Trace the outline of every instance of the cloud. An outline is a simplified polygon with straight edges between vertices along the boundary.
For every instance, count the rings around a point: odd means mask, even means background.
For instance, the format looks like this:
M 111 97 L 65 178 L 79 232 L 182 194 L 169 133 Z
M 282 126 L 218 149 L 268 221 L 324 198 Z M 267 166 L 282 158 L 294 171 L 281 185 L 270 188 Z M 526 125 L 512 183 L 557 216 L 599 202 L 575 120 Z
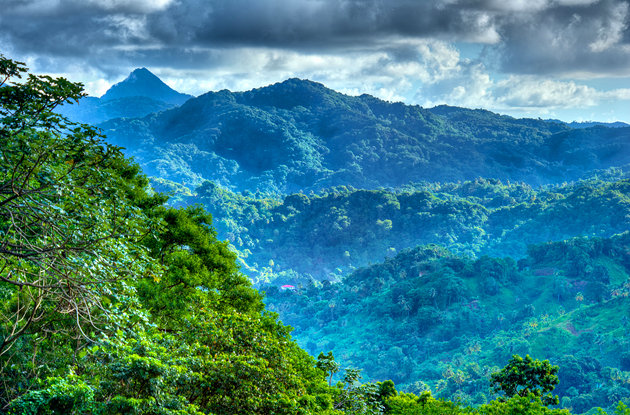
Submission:
M 500 45 L 502 68 L 507 73 L 540 74 L 554 74 L 564 76 L 579 76 L 583 77 L 627 74 L 630 69 L 630 33 L 628 27 L 630 20 L 630 4 L 626 1 L 602 0 L 597 2 L 570 4 L 554 4 L 542 11 L 526 16 L 521 15 L 506 18 L 501 28 L 502 41 Z
M 369 93 L 387 100 L 399 100 L 429 106 L 443 103 L 508 111 L 514 109 L 541 111 L 552 109 L 590 107 L 617 100 L 628 100 L 628 89 L 618 88 L 603 92 L 587 84 L 590 78 L 624 76 L 630 73 L 630 2 L 626 0 L 250 0 L 5 0 L 0 18 L 2 53 L 26 60 L 33 70 L 55 74 L 71 74 L 71 79 L 85 82 L 89 93 L 100 96 L 107 84 L 122 80 L 134 67 L 146 66 L 178 90 L 195 94 L 218 89 L 246 90 L 293 77 L 308 78 L 349 94 Z M 461 57 L 462 45 L 478 45 L 478 56 Z
M 590 108 L 606 102 L 630 99 L 630 89 L 619 88 L 603 91 L 576 81 L 544 79 L 531 75 L 516 74 L 503 78 L 494 77 L 482 62 L 463 58 L 458 50 L 448 42 L 432 40 L 402 41 L 368 51 L 349 51 L 344 54 L 309 53 L 274 49 L 249 48 L 236 50 L 224 49 L 213 54 L 212 77 L 203 79 L 203 68 L 183 73 L 179 70 L 171 70 L 157 73 L 180 90 L 191 92 L 191 88 L 196 88 L 200 91 L 226 89 L 235 90 L 245 90 L 285 80 L 290 77 L 306 78 L 320 82 L 333 89 L 353 95 L 367 93 L 389 101 L 402 101 L 428 107 L 445 104 L 507 112 L 517 110 L 541 113 L 564 108 Z M 243 58 L 249 63 L 247 71 L 241 65 Z
M 630 88 L 612 88 L 608 90 L 597 89 L 582 82 L 543 78 L 532 75 L 515 74 L 504 78 L 493 76 L 482 63 L 463 59 L 456 53 L 451 56 L 448 70 L 439 71 L 448 76 L 437 77 L 424 77 L 421 84 L 413 98 L 416 103 L 428 107 L 443 104 L 475 108 L 483 108 L 495 111 L 525 114 L 544 114 L 554 110 L 591 108 L 608 103 L 616 103 L 630 100 Z
M 136 45 L 141 46 L 146 42 L 158 43 L 166 47 L 197 47 L 242 46 L 273 47 L 292 49 L 327 49 L 352 45 L 368 46 L 388 38 L 422 38 L 437 37 L 450 40 L 497 41 L 498 37 L 491 17 L 482 10 L 470 9 L 446 1 L 386 0 L 180 0 L 136 0 L 10 0 L 0 17 L 4 34 L 26 51 L 30 50 L 41 52 L 51 47 L 48 38 L 64 38 L 69 49 L 77 51 L 87 47 L 110 46 L 115 43 L 128 44 L 128 39 L 122 32 L 119 37 L 112 36 L 121 20 L 138 20 L 139 14 L 144 17 L 144 30 L 150 35 L 145 39 L 137 39 Z
M 74 0 L 75 3 L 92 6 L 97 8 L 115 12 L 118 13 L 150 13 L 166 9 L 170 5 L 174 4 L 174 0 Z
M 546 80 L 541 80 L 531 77 L 513 76 L 508 79 L 498 83 L 494 89 L 495 96 L 500 97 L 497 101 L 505 107 L 526 109 L 537 108 L 545 108 L 588 107 L 596 105 L 602 97 L 600 93 L 593 88 L 573 82 L 566 82 Z
M 101 65 L 121 50 L 141 52 L 159 48 L 172 56 L 180 50 L 214 50 L 224 48 L 267 48 L 309 53 L 345 53 L 350 47 L 357 50 L 375 48 L 391 42 L 434 39 L 452 42 L 467 42 L 493 45 L 501 58 L 501 69 L 507 73 L 566 74 L 584 73 L 592 76 L 621 73 L 630 69 L 629 0 L 442 0 L 430 1 L 408 0 L 77 0 L 8 0 L 0 17 L 0 40 L 25 53 L 49 54 L 55 56 L 85 56 L 87 51 L 100 51 L 87 56 L 88 60 Z
M 205 63 L 212 66 L 211 77 L 203 80 L 203 76 L 207 71 L 207 66 L 201 65 L 191 69 L 175 69 L 158 72 L 159 75 L 181 86 L 182 90 L 193 87 L 199 92 L 218 89 L 245 90 L 285 80 L 290 77 L 306 78 L 323 83 L 333 89 L 353 94 L 369 93 L 387 100 L 402 100 L 416 89 L 419 83 L 432 83 L 444 78 L 448 78 L 459 62 L 459 52 L 444 41 L 420 40 L 418 41 L 400 41 L 367 50 L 357 50 L 350 48 L 343 53 L 329 53 L 292 51 L 283 49 L 257 48 L 253 47 L 234 49 L 228 48 L 213 50 L 212 57 Z M 197 81 L 179 82 L 178 78 L 186 78 Z M 243 66 L 244 60 L 248 65 Z

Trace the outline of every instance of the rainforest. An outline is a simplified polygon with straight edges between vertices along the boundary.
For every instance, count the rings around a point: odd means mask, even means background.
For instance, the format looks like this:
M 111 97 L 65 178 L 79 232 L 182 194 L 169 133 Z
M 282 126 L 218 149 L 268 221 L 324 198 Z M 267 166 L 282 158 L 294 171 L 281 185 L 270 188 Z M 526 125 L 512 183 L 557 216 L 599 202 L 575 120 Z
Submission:
M 81 83 L 29 72 L 27 65 L 0 54 L 0 414 L 338 414 L 630 414 L 630 126 L 622 123 L 573 124 L 555 120 L 515 118 L 490 112 L 442 105 L 431 108 L 388 102 L 366 94 L 351 97 L 311 81 L 295 78 L 246 92 L 217 91 L 195 97 L 175 91 L 146 69 L 138 69 L 99 98 L 86 96 Z

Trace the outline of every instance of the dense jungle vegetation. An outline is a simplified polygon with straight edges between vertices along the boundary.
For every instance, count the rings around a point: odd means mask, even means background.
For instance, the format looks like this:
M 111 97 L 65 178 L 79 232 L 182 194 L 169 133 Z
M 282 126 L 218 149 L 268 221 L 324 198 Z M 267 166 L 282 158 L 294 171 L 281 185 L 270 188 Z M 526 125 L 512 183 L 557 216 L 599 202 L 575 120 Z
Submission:
M 596 405 L 618 415 L 629 415 L 630 357 L 628 353 L 630 239 L 627 229 L 627 183 L 623 170 L 614 169 L 588 181 L 534 189 L 528 185 L 486 180 L 442 184 L 420 183 L 393 190 L 359 190 L 348 186 L 311 194 L 278 195 L 279 184 L 269 192 L 232 192 L 210 182 L 201 182 L 197 197 L 222 218 L 217 223 L 245 261 L 264 257 L 261 247 L 275 253 L 257 282 L 266 292 L 266 300 L 239 269 L 236 253 L 215 232 L 211 215 L 192 201 L 189 183 L 158 176 L 151 180 L 96 128 L 70 120 L 54 111 L 85 98 L 81 85 L 59 78 L 29 74 L 25 65 L 0 56 L 0 413 L 7 414 L 561 414 L 593 412 Z M 305 260 L 314 243 L 328 236 L 317 257 L 331 256 L 330 265 L 353 272 L 334 284 L 293 265 Z M 435 125 L 457 125 L 459 116 L 499 117 L 490 113 L 441 107 L 433 110 Z M 574 140 L 570 128 L 558 124 L 500 118 L 509 127 L 551 129 Z M 530 246 L 525 244 L 546 239 L 535 235 L 548 221 L 550 235 L 592 236 Z M 501 249 L 494 239 L 511 242 L 513 252 L 523 252 L 521 259 L 482 256 Z M 275 88 L 298 85 L 277 104 L 295 108 L 288 97 L 304 97 L 303 82 L 290 81 Z M 142 123 L 174 113 L 166 112 L 139 120 L 114 120 L 112 124 Z M 350 238 L 337 227 L 364 232 L 363 239 Z M 241 94 L 255 104 L 265 90 Z M 153 189 L 177 189 L 174 201 Z M 613 145 L 626 133 L 603 133 Z M 313 93 L 313 105 L 325 108 L 328 101 Z M 334 254 L 334 240 L 347 247 L 341 256 Z M 376 112 L 382 102 L 361 96 Z M 452 252 L 435 244 L 403 249 L 432 241 L 454 248 Z M 282 278 L 293 278 L 294 287 L 279 287 Z M 288 324 L 295 326 L 301 348 L 293 339 Z M 423 111 L 396 105 L 399 111 Z M 587 128 L 580 139 L 596 134 Z M 427 227 L 426 235 L 413 236 Z
M 581 238 L 530 246 L 528 256 L 516 262 L 510 256 L 502 259 L 484 256 L 476 260 L 455 255 L 435 245 L 406 250 L 382 263 L 359 269 L 336 284 L 298 284 L 295 290 L 282 289 L 275 285 L 265 286 L 267 307 L 280 313 L 284 322 L 295 327 L 299 343 L 308 351 L 331 350 L 353 365 L 364 369 L 368 378 L 389 378 L 405 390 L 420 394 L 425 391 L 466 404 L 481 404 L 490 399 L 489 378 L 512 354 L 544 356 L 560 366 L 558 392 L 563 406 L 582 414 L 595 406 L 605 407 L 630 396 L 630 336 L 630 232 L 609 239 Z
M 278 283 L 297 284 L 301 279 L 338 280 L 348 271 L 385 259 L 406 248 L 431 243 L 448 247 L 452 252 L 470 256 L 509 256 L 518 259 L 526 255 L 528 244 L 567 239 L 578 236 L 608 237 L 630 229 L 630 182 L 620 169 L 609 169 L 593 179 L 535 189 L 524 183 L 502 183 L 497 180 L 480 179 L 459 183 L 428 183 L 411 185 L 396 189 L 362 190 L 345 187 L 338 187 L 310 195 L 294 194 L 282 198 L 256 196 L 250 192 L 233 193 L 208 181 L 198 188 L 195 195 L 180 196 L 180 203 L 202 202 L 213 215 L 219 235 L 230 241 L 239 254 L 248 273 L 261 282 L 276 278 Z

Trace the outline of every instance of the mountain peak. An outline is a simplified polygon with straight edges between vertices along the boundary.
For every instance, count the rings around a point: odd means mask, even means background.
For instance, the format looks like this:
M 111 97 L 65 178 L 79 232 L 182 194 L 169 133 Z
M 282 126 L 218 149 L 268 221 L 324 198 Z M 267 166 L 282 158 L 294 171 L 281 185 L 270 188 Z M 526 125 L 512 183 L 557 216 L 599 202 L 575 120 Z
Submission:
M 132 71 L 126 79 L 112 86 L 101 98 L 103 100 L 109 100 L 130 97 L 145 97 L 175 105 L 180 105 L 191 97 L 190 95 L 179 93 L 167 85 L 158 77 L 145 67 L 141 67 Z
M 342 101 L 347 97 L 320 83 L 305 79 L 293 78 L 287 80 L 245 92 L 243 95 L 249 104 L 274 106 L 279 108 L 290 109 L 297 106 L 310 107 L 327 107 L 339 104 L 337 101 Z
M 126 81 L 139 79 L 148 81 L 155 80 L 162 82 L 160 79 L 149 70 L 145 67 L 141 67 L 143 68 L 138 68 L 134 69 L 126 79 Z

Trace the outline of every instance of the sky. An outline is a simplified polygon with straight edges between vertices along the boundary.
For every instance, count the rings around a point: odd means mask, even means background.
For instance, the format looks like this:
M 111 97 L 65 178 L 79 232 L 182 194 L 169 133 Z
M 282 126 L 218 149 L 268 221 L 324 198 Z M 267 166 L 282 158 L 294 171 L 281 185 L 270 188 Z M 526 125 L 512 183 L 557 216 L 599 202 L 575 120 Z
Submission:
M 296 77 L 316 81 L 338 91 L 354 95 L 367 93 L 383 99 L 430 107 L 443 104 L 486 109 L 516 117 L 555 118 L 567 121 L 630 121 L 630 0 L 188 0 L 2 0 L 0 19 L 0 54 L 26 63 L 33 72 L 64 77 L 83 84 L 90 95 L 99 96 L 137 67 L 146 67 L 178 91 L 198 95 L 213 90 L 228 89 L 240 92 Z

